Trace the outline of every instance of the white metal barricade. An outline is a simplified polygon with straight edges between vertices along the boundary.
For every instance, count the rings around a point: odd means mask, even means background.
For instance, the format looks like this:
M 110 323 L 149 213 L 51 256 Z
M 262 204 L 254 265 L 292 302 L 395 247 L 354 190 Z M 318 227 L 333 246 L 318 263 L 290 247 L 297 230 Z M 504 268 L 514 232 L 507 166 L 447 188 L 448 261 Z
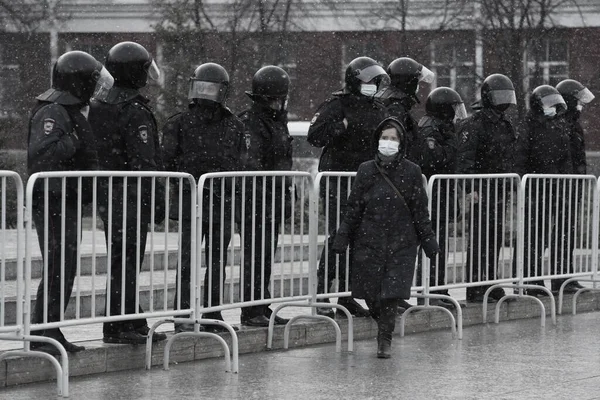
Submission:
M 565 287 L 571 282 L 578 280 L 585 281 L 588 275 L 592 281 L 597 270 L 598 216 L 598 186 L 596 177 L 588 175 L 563 175 L 529 174 L 524 176 L 521 183 L 522 189 L 522 204 L 521 217 L 523 235 L 522 256 L 519 265 L 520 278 L 518 290 L 520 295 L 541 295 L 550 297 L 553 321 L 555 321 L 553 292 L 559 292 L 559 313 L 561 313 Z M 544 280 L 550 281 L 550 288 L 546 287 Z M 578 296 L 573 296 L 575 303 Z
M 57 329 L 62 327 L 96 323 L 121 324 L 125 321 L 143 325 L 146 318 L 194 314 L 191 306 L 174 310 L 171 304 L 174 289 L 181 292 L 176 286 L 175 275 L 181 275 L 181 255 L 179 249 L 182 228 L 173 233 L 168 218 L 164 219 L 165 213 L 181 214 L 186 204 L 192 217 L 195 212 L 195 181 L 190 174 L 163 172 L 73 171 L 69 172 L 44 172 L 31 175 L 26 188 L 26 243 L 24 324 L 26 333 L 41 331 L 46 336 L 30 335 L 31 342 L 49 342 L 47 337 L 61 336 Z M 170 204 L 170 189 L 183 193 L 177 204 Z M 57 346 L 65 361 L 67 356 L 63 346 L 56 340 L 51 343 Z M 34 313 L 30 312 L 32 294 L 37 284 Z M 191 233 L 193 244 L 195 240 L 195 228 Z M 106 278 L 97 276 L 105 272 Z

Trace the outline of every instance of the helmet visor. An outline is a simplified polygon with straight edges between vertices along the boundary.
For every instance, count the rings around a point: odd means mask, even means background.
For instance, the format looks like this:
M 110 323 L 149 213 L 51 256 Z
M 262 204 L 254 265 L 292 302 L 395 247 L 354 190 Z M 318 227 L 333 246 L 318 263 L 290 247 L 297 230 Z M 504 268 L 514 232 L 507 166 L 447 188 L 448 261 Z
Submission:
M 154 81 L 158 81 L 159 80 L 161 75 L 158 67 L 154 60 L 152 60 L 148 68 L 148 77 Z
M 105 67 L 102 67 L 101 71 L 98 73 L 97 77 L 96 84 L 93 96 L 94 98 L 102 100 L 106 99 L 107 94 L 112 87 L 114 83 L 114 79 Z
M 382 67 L 378 65 L 373 65 L 359 71 L 359 74 L 356 76 L 361 82 L 366 83 L 381 75 L 385 76 L 389 79 L 388 75 Z
M 220 103 L 224 101 L 226 94 L 226 89 L 223 85 L 219 83 L 202 81 L 196 80 L 192 80 L 190 86 L 188 95 L 188 99 L 204 99 L 214 101 Z
M 435 77 L 435 74 L 430 70 L 424 66 L 422 66 L 419 77 L 419 82 L 424 82 L 430 84 L 434 81 Z
M 592 93 L 588 88 L 584 88 L 575 95 L 578 101 L 579 101 L 584 104 L 587 104 L 592 101 L 595 97 Z
M 492 105 L 497 106 L 507 104 L 517 105 L 516 99 L 515 90 L 493 90 L 489 92 L 489 98 Z
M 566 104 L 563 98 L 560 94 L 551 94 L 541 98 L 540 102 L 541 102 L 543 108 L 546 109 L 552 107 L 561 106 L 566 109 Z
M 457 104 L 453 104 L 454 114 L 454 120 L 461 120 L 467 118 L 467 112 L 464 103 L 455 103 Z

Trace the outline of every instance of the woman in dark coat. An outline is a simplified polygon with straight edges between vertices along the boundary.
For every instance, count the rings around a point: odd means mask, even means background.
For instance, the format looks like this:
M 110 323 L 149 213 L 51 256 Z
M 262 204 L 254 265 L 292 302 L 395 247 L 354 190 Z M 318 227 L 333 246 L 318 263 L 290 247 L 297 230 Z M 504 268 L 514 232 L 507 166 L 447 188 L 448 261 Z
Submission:
M 373 317 L 378 324 L 378 344 L 377 357 L 389 359 L 398 301 L 409 298 L 419 243 L 429 258 L 440 252 L 431 225 L 427 204 L 427 197 L 419 166 L 405 159 L 405 129 L 397 119 L 390 117 L 381 122 L 375 131 L 374 138 L 378 144 L 378 151 L 374 159 L 360 164 L 333 247 L 334 252 L 344 252 L 349 243 L 352 250 L 352 293 L 354 297 L 365 299 Z

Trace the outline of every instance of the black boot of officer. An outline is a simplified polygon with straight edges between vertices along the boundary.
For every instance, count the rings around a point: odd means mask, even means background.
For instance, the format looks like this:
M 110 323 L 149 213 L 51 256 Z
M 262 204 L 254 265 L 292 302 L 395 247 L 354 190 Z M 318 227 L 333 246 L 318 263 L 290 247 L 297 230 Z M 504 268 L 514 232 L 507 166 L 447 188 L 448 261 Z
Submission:
M 163 156 L 167 170 L 189 173 L 198 180 L 205 173 L 243 170 L 246 153 L 245 127 L 242 121 L 225 106 L 229 89 L 229 75 L 221 65 L 213 63 L 204 63 L 196 68 L 190 80 L 188 96 L 190 103 L 187 110 L 171 117 L 163 128 Z M 205 307 L 218 306 L 226 277 L 225 270 L 221 271 L 222 266 L 227 266 L 227 248 L 231 240 L 232 200 L 232 181 L 225 179 L 225 195 L 213 193 L 212 199 L 209 186 L 203 189 L 202 224 L 202 238 L 205 242 L 205 263 L 199 266 L 206 267 L 203 302 Z M 181 288 L 177 287 L 174 302 L 174 309 L 188 309 L 190 304 L 191 239 L 190 196 L 189 189 L 184 189 L 184 203 L 182 219 L 181 260 Z M 195 327 L 191 324 L 175 324 L 175 332 L 192 331 Z M 202 314 L 202 318 L 223 320 L 222 312 L 211 312 Z M 206 325 L 204 330 L 212 332 L 227 331 L 223 327 L 216 325 Z M 220 188 L 222 183 L 217 179 L 212 182 L 213 187 Z M 223 282 L 218 282 L 222 272 Z M 211 270 L 212 282 L 208 279 Z
M 276 66 L 265 66 L 256 72 L 252 81 L 252 92 L 245 92 L 252 100 L 252 106 L 239 115 L 245 124 L 250 138 L 250 144 L 247 170 L 260 171 L 288 171 L 292 169 L 292 140 L 287 127 L 287 106 L 290 82 L 288 74 L 282 69 Z M 275 177 L 275 188 L 273 193 L 273 178 L 266 178 L 264 189 L 262 179 L 256 181 L 254 188 L 252 179 L 248 179 L 246 186 L 246 199 L 255 190 L 256 200 L 254 210 L 248 201 L 244 216 L 244 230 L 242 234 L 244 241 L 244 263 L 243 267 L 244 283 L 244 301 L 267 299 L 271 297 L 269 286 L 273 261 L 271 256 L 277 248 L 279 231 L 282 223 L 282 210 L 286 220 L 291 216 L 291 197 L 293 193 L 286 189 L 282 198 L 282 183 L 288 190 L 293 183 Z M 244 326 L 268 326 L 272 311 L 268 305 L 256 305 L 242 308 L 241 321 Z M 284 325 L 288 320 L 275 315 L 275 324 Z M 266 204 L 263 204 L 263 192 L 265 194 Z
M 98 163 L 92 130 L 85 116 L 90 99 L 96 88 L 110 87 L 112 79 L 102 65 L 89 54 L 73 50 L 59 57 L 53 68 L 51 89 L 37 97 L 38 102 L 32 112 L 28 141 L 28 174 L 47 171 L 97 170 Z M 49 179 L 47 191 L 41 184 L 34 188 L 32 214 L 44 260 L 48 266 L 47 293 L 44 280 L 40 281 L 32 320 L 32 324 L 61 321 L 61 300 L 66 310 L 70 298 L 77 269 L 78 191 L 77 180 L 67 180 L 65 193 L 60 180 Z M 48 337 L 58 340 L 68 352 L 79 352 L 85 348 L 68 342 L 59 328 L 34 331 L 34 334 Z M 58 349 L 52 345 L 33 341 L 30 348 L 60 356 Z M 92 201 L 86 194 L 91 192 L 92 184 L 83 179 L 82 200 L 87 203 Z M 48 252 L 44 251 L 46 229 Z M 48 199 L 48 209 L 44 207 L 46 195 Z M 61 211 L 64 197 L 65 212 Z M 65 226 L 64 233 L 62 229 L 63 216 Z M 64 290 L 61 290 L 61 281 L 64 281 Z
M 122 42 L 110 49 L 106 58 L 106 67 L 114 79 L 114 86 L 108 91 L 96 95 L 91 105 L 90 120 L 95 133 L 98 152 L 103 155 L 100 161 L 100 169 L 105 170 L 130 171 L 157 171 L 162 169 L 157 127 L 148 99 L 140 94 L 139 89 L 145 86 L 149 78 L 158 79 L 159 71 L 147 50 L 141 45 L 131 42 Z M 125 187 L 123 179 L 113 178 L 112 198 L 109 198 L 108 180 L 101 182 L 99 196 L 100 214 L 103 221 L 107 246 L 111 247 L 110 272 L 110 292 L 106 296 L 111 299 L 106 315 L 132 315 L 143 310 L 136 310 L 136 265 L 143 262 L 151 213 L 151 180 L 142 180 L 142 202 L 139 220 L 137 202 L 137 179 L 129 179 Z M 104 323 L 103 330 L 105 343 L 117 343 L 144 344 L 149 330 L 145 319 L 130 319 Z M 160 223 L 164 218 L 164 206 L 158 199 L 164 199 L 164 186 L 156 180 L 156 199 L 155 222 Z M 109 222 L 109 202 L 112 202 L 112 237 L 108 236 Z M 161 333 L 154 333 L 153 340 L 163 340 L 167 337 Z M 127 204 L 122 203 L 123 191 L 127 191 Z M 125 277 L 121 272 L 125 261 Z M 125 227 L 123 221 L 124 211 L 126 215 Z
M 374 60 L 368 57 L 360 57 L 351 61 L 346 70 L 344 89 L 335 93 L 320 106 L 311 122 L 307 138 L 308 142 L 314 146 L 323 148 L 319 164 L 319 171 L 357 171 L 360 164 L 372 159 L 377 150 L 373 144 L 372 135 L 380 122 L 388 116 L 388 112 L 383 104 L 373 96 L 389 83 L 389 78 L 384 69 Z M 328 194 L 326 190 L 326 184 L 322 185 L 320 196 L 323 203 L 328 205 L 328 215 L 329 245 L 324 248 L 320 258 L 318 270 L 318 293 L 327 293 L 333 280 L 337 278 L 339 292 L 351 290 L 350 282 L 346 282 L 346 268 L 347 262 L 345 253 L 339 255 L 339 259 L 336 264 L 336 256 L 331 249 L 332 238 L 335 233 L 339 213 L 344 208 L 349 194 L 345 183 L 338 188 L 337 179 L 331 179 Z M 341 297 L 337 304 L 344 305 L 354 316 L 369 316 L 368 312 L 351 297 Z M 331 308 L 317 309 L 319 314 L 333 316 Z M 340 208 L 338 210 L 338 191 Z M 340 316 L 346 315 L 339 312 Z M 339 276 L 335 275 L 338 270 Z

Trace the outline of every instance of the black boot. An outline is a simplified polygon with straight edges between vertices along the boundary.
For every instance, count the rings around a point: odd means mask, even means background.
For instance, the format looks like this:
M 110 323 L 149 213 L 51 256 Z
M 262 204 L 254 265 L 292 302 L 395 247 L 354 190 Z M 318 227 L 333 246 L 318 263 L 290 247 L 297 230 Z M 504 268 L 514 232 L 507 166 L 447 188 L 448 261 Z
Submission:
M 350 297 L 342 297 L 338 299 L 338 305 L 341 305 L 348 309 L 349 312 L 355 317 L 366 317 L 370 316 L 369 310 L 363 308 L 354 298 Z M 338 311 L 337 315 L 341 317 L 345 317 L 347 315 L 343 312 Z
M 377 350 L 377 358 L 391 358 L 391 348 L 392 334 L 391 332 L 383 331 L 379 330 L 377 338 L 378 345 Z

